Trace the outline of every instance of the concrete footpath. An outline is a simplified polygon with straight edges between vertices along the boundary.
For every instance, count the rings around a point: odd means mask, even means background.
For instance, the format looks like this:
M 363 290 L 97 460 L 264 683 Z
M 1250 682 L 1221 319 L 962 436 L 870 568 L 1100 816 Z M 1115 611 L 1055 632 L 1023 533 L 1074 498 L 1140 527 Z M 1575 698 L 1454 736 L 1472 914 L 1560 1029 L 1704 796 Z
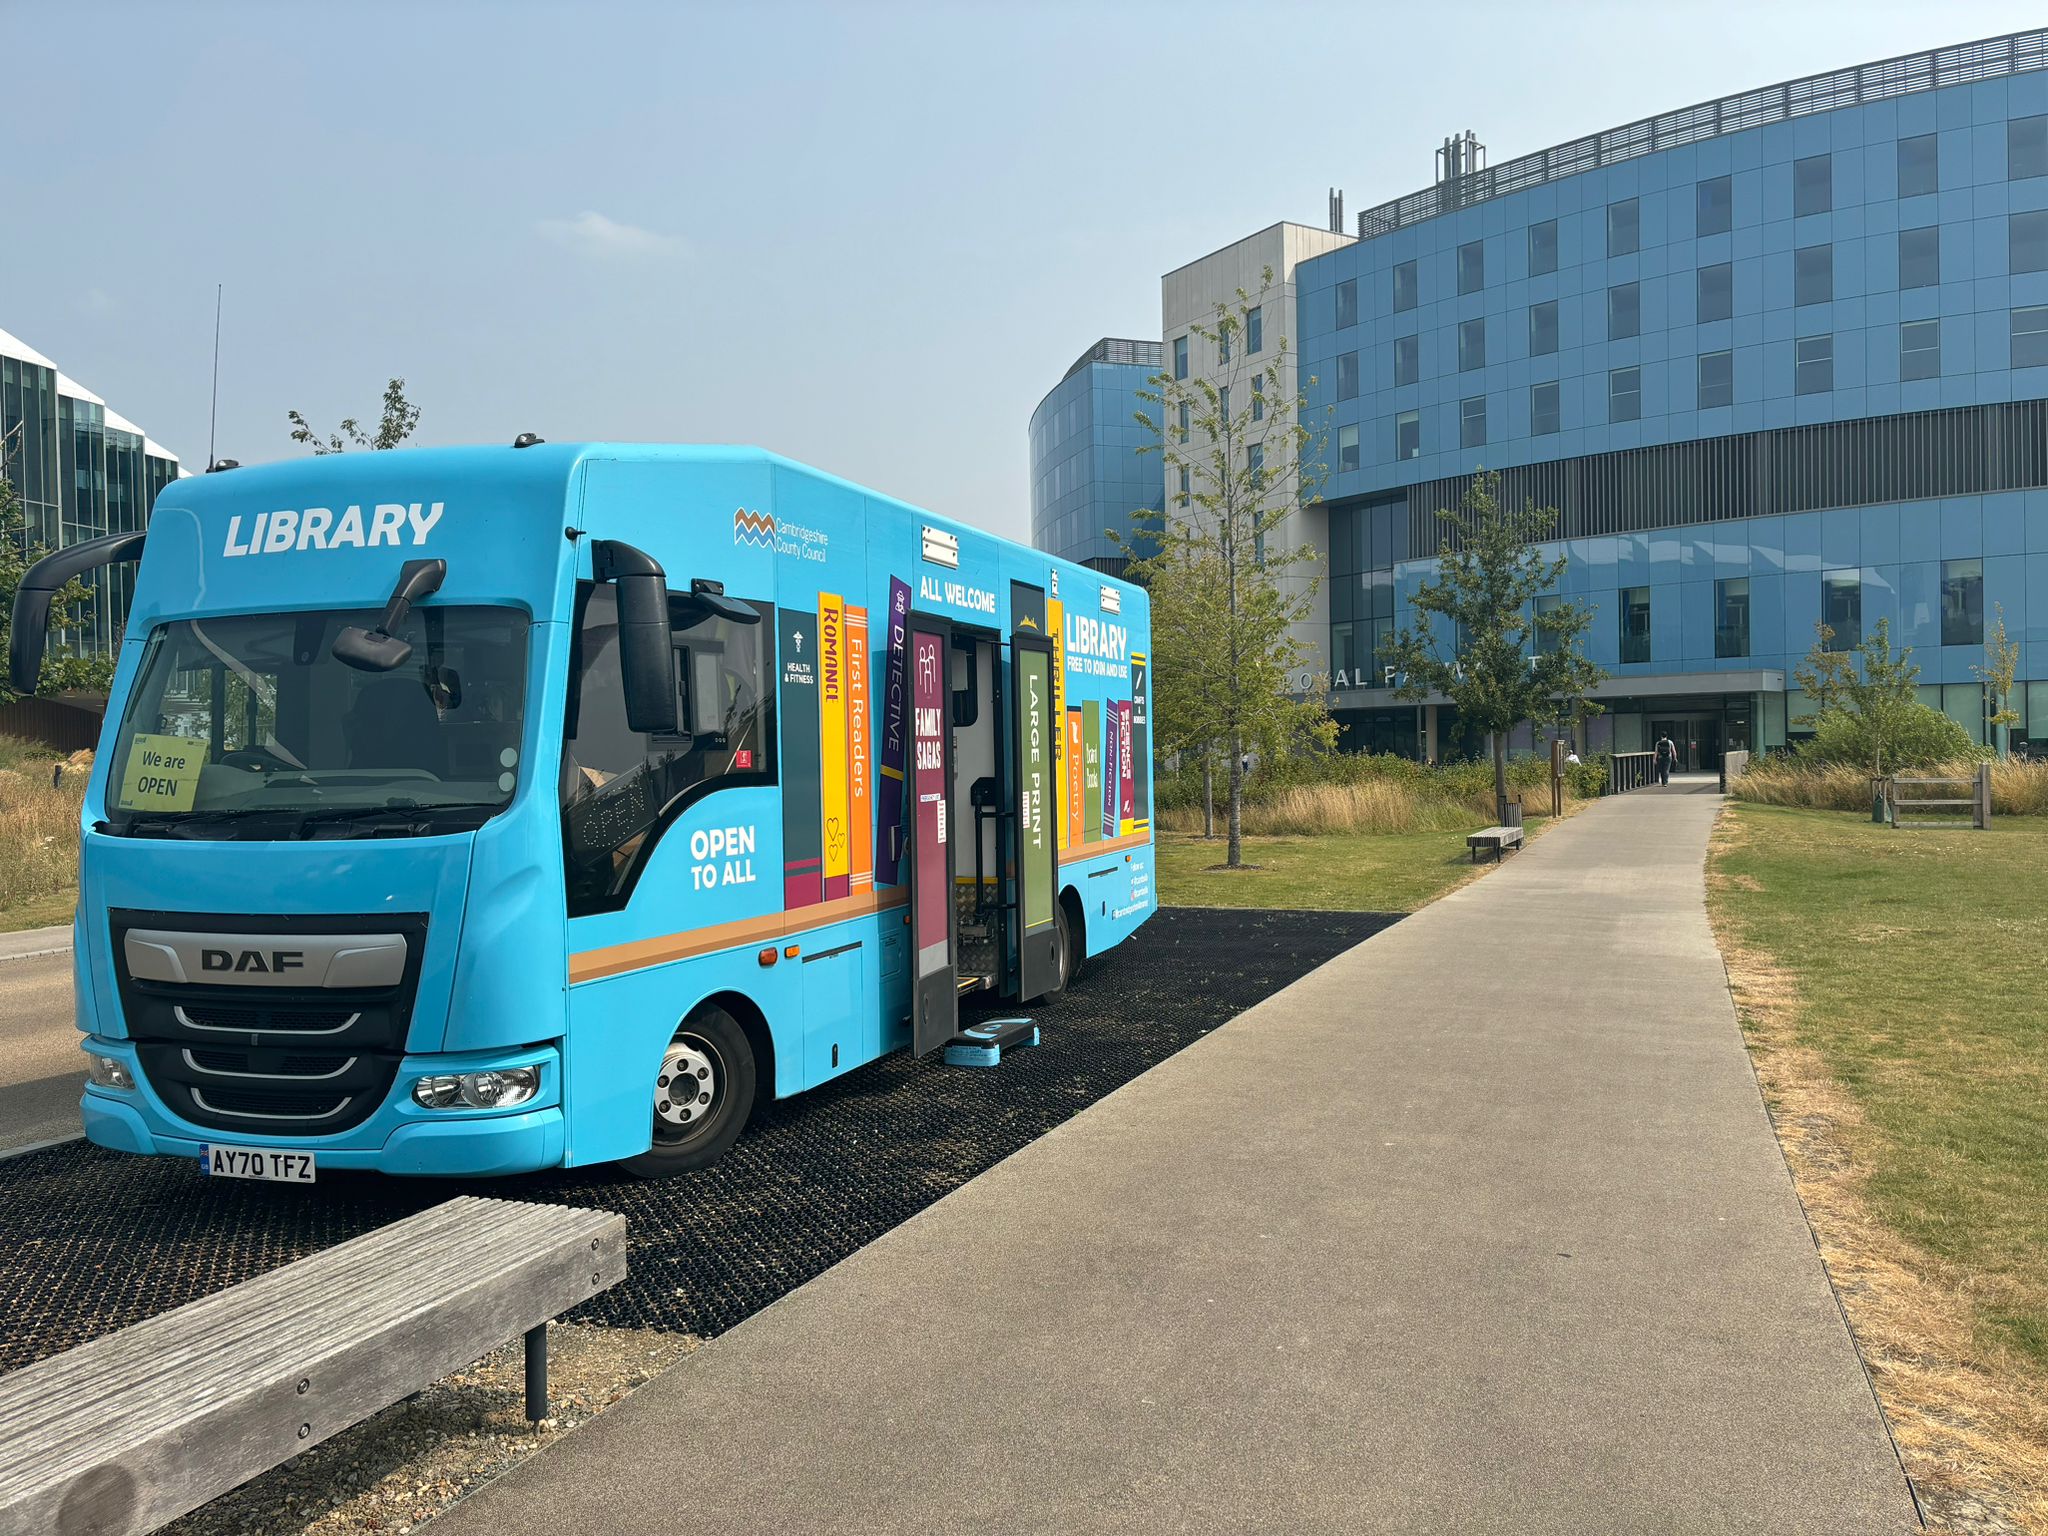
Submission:
M 435 1520 L 436 1536 L 672 1532 L 1247 1531 L 1304 1532 L 1896 1532 L 1918 1528 L 1908 1489 L 1811 1241 L 1749 1068 L 1703 907 L 1702 852 L 1720 798 L 1676 785 L 1595 805 L 1492 873 L 1291 985 L 712 1343 L 617 1408 Z

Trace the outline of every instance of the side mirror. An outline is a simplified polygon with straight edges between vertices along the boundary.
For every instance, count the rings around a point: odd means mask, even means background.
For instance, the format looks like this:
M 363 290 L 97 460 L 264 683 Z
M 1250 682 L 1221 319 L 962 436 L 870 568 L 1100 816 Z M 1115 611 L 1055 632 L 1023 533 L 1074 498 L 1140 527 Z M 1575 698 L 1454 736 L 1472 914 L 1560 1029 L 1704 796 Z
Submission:
M 97 568 L 140 558 L 146 534 L 143 530 L 101 536 L 66 547 L 43 557 L 25 573 L 16 594 L 11 618 L 9 680 L 15 693 L 32 696 L 38 684 L 47 643 L 48 622 L 54 598 L 72 579 Z
M 677 687 L 665 573 L 659 564 L 636 547 L 617 541 L 599 540 L 592 545 L 594 579 L 611 582 L 617 589 L 621 673 L 628 727 L 643 734 L 673 734 L 677 727 Z

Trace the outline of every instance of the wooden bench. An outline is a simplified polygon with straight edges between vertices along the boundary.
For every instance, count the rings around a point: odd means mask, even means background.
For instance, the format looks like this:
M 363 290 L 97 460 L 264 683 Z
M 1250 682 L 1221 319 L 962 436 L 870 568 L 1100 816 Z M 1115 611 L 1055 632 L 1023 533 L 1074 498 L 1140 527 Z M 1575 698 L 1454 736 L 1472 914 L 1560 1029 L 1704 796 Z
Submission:
M 1523 828 L 1519 826 L 1496 826 L 1472 833 L 1468 837 L 1468 845 L 1474 863 L 1478 862 L 1480 850 L 1490 848 L 1496 861 L 1500 859 L 1507 849 L 1520 847 L 1523 842 Z
M 546 1322 L 623 1279 L 626 1265 L 625 1218 L 597 1210 L 463 1196 L 0 1378 L 0 1530 L 95 1536 L 149 1532 L 461 1368 L 518 1335 L 526 1337 L 527 1416 L 545 1417 Z

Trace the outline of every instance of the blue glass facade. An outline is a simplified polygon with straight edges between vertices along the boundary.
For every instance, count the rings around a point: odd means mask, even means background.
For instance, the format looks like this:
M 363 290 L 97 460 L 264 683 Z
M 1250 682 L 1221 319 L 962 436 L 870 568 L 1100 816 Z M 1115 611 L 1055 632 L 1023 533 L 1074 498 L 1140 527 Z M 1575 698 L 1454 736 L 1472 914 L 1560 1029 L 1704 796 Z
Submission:
M 2008 76 L 1861 100 L 1860 71 L 1845 71 L 1848 104 L 1733 132 L 1689 131 L 1695 141 L 1610 156 L 1611 133 L 1543 154 L 1592 168 L 1561 175 L 1529 156 L 1517 191 L 1472 177 L 1360 217 L 1361 239 L 1296 269 L 1302 370 L 1314 420 L 1329 422 L 1333 703 L 1361 746 L 1421 749 L 1414 709 L 1394 706 L 1372 653 L 1381 635 L 1400 624 L 1439 538 L 1434 517 L 1481 467 L 1509 470 L 1508 492 L 1561 508 L 1566 593 L 1597 609 L 1587 648 L 1615 677 L 1604 735 L 1626 747 L 1661 714 L 1712 715 L 1710 749 L 1784 741 L 1791 676 L 1825 611 L 1868 628 L 1883 616 L 1916 652 L 1928 698 L 1979 730 L 1982 632 L 1998 608 L 2022 645 L 2024 736 L 2048 738 L 2048 69 L 2048 33 L 2001 41 Z
M 1130 537 L 1133 511 L 1163 507 L 1163 481 L 1159 458 L 1139 451 L 1154 440 L 1132 417 L 1144 404 L 1137 393 L 1162 369 L 1159 342 L 1104 338 L 1080 358 L 1033 412 L 1030 424 L 1030 464 L 1032 495 L 1032 543 L 1057 557 L 1120 573 L 1126 557 L 1107 534 L 1110 528 Z

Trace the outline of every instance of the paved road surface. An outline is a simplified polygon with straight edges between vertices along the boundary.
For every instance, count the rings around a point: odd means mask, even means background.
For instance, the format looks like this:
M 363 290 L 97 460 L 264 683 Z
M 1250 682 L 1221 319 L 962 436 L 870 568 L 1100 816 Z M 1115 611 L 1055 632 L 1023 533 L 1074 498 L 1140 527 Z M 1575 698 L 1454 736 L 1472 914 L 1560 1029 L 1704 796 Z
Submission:
M 1918 1528 L 1912 1499 L 1799 1208 L 1746 1058 L 1703 906 L 1702 853 L 1720 797 L 1674 786 L 1593 806 L 1490 874 L 1311 973 L 717 1339 L 603 1417 L 436 1519 L 436 1536 L 576 1536 L 614 1532 L 1499 1532 L 1900 1532 Z
M 0 960 L 0 1153 L 79 1133 L 78 1105 L 83 1083 L 83 1060 L 72 1015 L 71 955 L 66 951 L 32 958 Z

